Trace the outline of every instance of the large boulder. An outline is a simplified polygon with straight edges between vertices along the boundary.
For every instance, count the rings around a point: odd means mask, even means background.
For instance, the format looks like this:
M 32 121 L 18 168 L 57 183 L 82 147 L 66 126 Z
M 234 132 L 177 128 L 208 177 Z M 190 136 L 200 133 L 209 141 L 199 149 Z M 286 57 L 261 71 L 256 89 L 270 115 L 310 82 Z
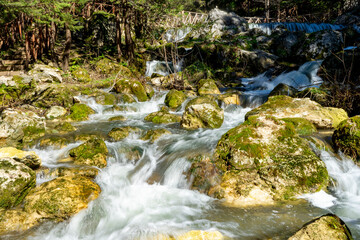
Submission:
M 14 139 L 23 136 L 23 128 L 32 126 L 30 127 L 44 128 L 45 126 L 44 118 L 40 117 L 35 113 L 31 111 L 16 109 L 6 109 L 1 113 L 0 120 L 0 138 L 6 138 L 10 137 Z
M 220 128 L 223 122 L 224 118 L 224 109 L 220 108 L 214 99 L 210 97 L 202 96 L 204 97 L 198 97 L 192 100 L 186 105 L 184 113 L 181 120 L 181 127 L 186 129 L 191 130 L 199 128 Z
M 171 89 L 167 94 L 165 98 L 165 105 L 173 109 L 175 109 L 179 107 L 186 99 L 186 96 L 184 92 L 176 90 L 177 89 Z
M 301 229 L 287 240 L 313 240 L 326 239 L 349 240 L 353 239 L 353 238 L 349 229 L 346 225 L 340 218 L 335 215 L 331 214 L 326 215 L 322 216 L 311 221 L 305 224 Z
M 253 116 L 242 124 L 230 130 L 221 137 L 216 147 L 214 163 L 223 173 L 220 184 L 208 188 L 207 193 L 220 198 L 224 198 L 231 203 L 244 206 L 249 205 L 268 204 L 272 204 L 277 201 L 281 201 L 291 199 L 296 196 L 306 193 L 319 191 L 327 186 L 329 180 L 327 171 L 324 163 L 315 154 L 311 149 L 307 141 L 299 137 L 293 124 L 268 116 Z
M 181 116 L 174 114 L 169 113 L 169 109 L 165 107 L 163 107 L 160 111 L 151 113 L 144 118 L 145 121 L 149 121 L 158 124 L 163 124 L 176 123 L 181 121 Z
M 226 34 L 234 34 L 240 31 L 244 31 L 247 23 L 247 21 L 239 16 L 232 12 L 226 12 L 217 8 L 215 8 L 209 12 L 208 17 L 208 21 L 212 24 L 210 32 L 213 38 L 218 38 Z
M 332 141 L 335 147 L 351 157 L 358 162 L 360 161 L 360 115 L 358 115 L 343 121 L 339 124 L 334 132 L 332 137 Z
M 40 167 L 41 165 L 41 160 L 37 154 L 35 152 L 31 151 L 24 151 L 11 147 L 7 147 L 5 148 L 1 148 L 0 151 L 0 158 L 11 158 L 16 161 L 20 162 L 32 169 L 36 169 Z
M 259 107 L 254 109 L 246 114 L 245 118 L 247 119 L 251 116 L 257 115 L 260 116 L 264 116 L 269 115 L 278 118 L 303 118 L 308 120 L 314 124 L 318 128 L 333 128 L 337 126 L 340 122 L 348 118 L 347 113 L 342 109 L 335 108 L 329 107 L 323 107 L 319 104 L 307 98 L 302 99 L 298 98 L 292 98 L 288 96 L 281 95 L 269 97 L 268 101 Z
M 216 94 L 220 94 L 220 92 L 214 80 L 210 79 L 203 79 L 199 81 L 198 86 L 198 91 L 199 95 Z
M 131 79 L 121 79 L 117 81 L 114 87 L 115 92 L 119 93 L 123 93 L 132 94 L 136 96 L 139 101 L 143 102 L 148 100 L 149 99 L 145 88 L 142 84 L 142 83 L 136 80 Z
M 22 163 L 18 162 L 11 158 L 0 158 L 0 208 L 9 208 L 17 205 L 22 202 L 24 198 L 33 187 L 35 187 L 36 180 L 36 176 L 34 171 Z
M 15 231 L 24 231 L 32 227 L 37 225 L 42 221 L 48 219 L 53 219 L 57 221 L 65 220 L 87 207 L 88 203 L 98 197 L 101 190 L 99 186 L 86 177 L 81 176 L 71 177 L 67 176 L 65 177 L 60 177 L 48 182 L 41 184 L 31 191 L 24 201 L 24 207 L 21 209 L 13 209 L 5 211 L 0 216 L 0 234 Z
M 60 70 L 54 67 L 47 65 L 39 64 L 35 64 L 33 68 L 33 69 L 30 70 L 28 74 L 34 79 L 39 82 L 45 82 L 49 83 L 56 82 L 61 83 L 63 80 L 61 75 L 62 73 Z
M 295 32 L 287 31 L 283 31 L 279 33 L 281 34 L 274 34 L 274 38 L 272 42 L 271 47 L 275 55 L 279 56 L 282 59 L 287 59 L 294 60 L 299 57 L 296 54 L 301 45 L 304 41 L 306 37 L 306 33 L 301 31 Z M 296 59 L 297 61 L 295 62 L 299 62 L 299 59 Z
M 95 112 L 94 110 L 85 104 L 77 103 L 75 103 L 70 109 L 70 113 L 69 118 L 74 121 L 84 121 L 89 119 L 89 115 L 94 114 Z
M 69 154 L 72 158 L 74 162 L 74 164 L 80 165 L 84 165 L 95 166 L 101 168 L 102 168 L 106 167 L 107 163 L 106 159 L 108 152 L 107 146 L 103 140 L 98 138 L 91 138 L 84 143 L 77 147 L 71 150 L 70 150 Z

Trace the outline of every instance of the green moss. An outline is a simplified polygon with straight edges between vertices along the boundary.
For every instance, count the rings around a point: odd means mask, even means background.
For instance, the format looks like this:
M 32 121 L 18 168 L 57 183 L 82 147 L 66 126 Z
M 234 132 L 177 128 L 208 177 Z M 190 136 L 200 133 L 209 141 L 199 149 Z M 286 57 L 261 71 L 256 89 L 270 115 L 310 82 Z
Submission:
M 184 92 L 173 89 L 167 93 L 167 94 L 165 98 L 165 105 L 173 109 L 175 109 L 179 107 L 186 99 L 186 96 Z
M 95 113 L 95 111 L 91 109 L 91 108 L 84 104 L 76 103 L 70 109 L 70 113 L 69 117 L 73 120 L 76 121 L 83 121 L 88 120 L 89 115 Z
M 140 82 L 136 80 L 121 79 L 117 81 L 114 87 L 115 91 L 118 93 L 128 93 L 133 94 L 137 97 L 139 101 L 143 102 L 148 100 L 148 96 L 144 87 Z
M 294 126 L 297 133 L 297 134 L 302 135 L 310 135 L 317 131 L 316 127 L 309 121 L 305 119 L 301 118 L 284 118 L 280 120 L 282 120 L 293 125 Z
M 220 92 L 214 80 L 210 79 L 201 79 L 198 84 L 198 91 L 199 95 L 214 94 L 220 94 Z
M 119 115 L 121 116 L 117 116 L 109 118 L 109 121 L 125 121 L 126 119 L 126 117 Z
M 107 105 L 114 105 L 116 102 L 116 98 L 113 94 L 104 92 L 102 92 L 102 93 L 96 96 L 95 99 L 98 104 Z
M 127 127 L 113 128 L 108 134 L 108 135 L 111 139 L 115 141 L 119 141 L 129 136 L 130 133 L 140 133 L 141 131 L 142 130 L 136 127 L 125 126 Z
M 90 82 L 91 80 L 90 74 L 89 74 L 87 70 L 79 66 L 76 66 L 71 68 L 71 73 L 74 78 L 75 79 L 80 82 Z
M 105 167 L 106 163 L 101 162 L 101 157 L 104 162 L 107 154 L 108 154 L 108 150 L 105 143 L 102 139 L 95 138 L 91 138 L 84 143 L 77 147 L 71 150 L 70 150 L 69 154 L 73 159 L 74 157 L 74 163 L 78 164 L 93 165 L 91 166 Z
M 161 111 L 155 112 L 148 115 L 144 118 L 145 121 L 149 121 L 158 124 L 164 124 L 180 122 L 181 120 L 181 116 L 169 113 L 170 112 L 166 109 L 162 109 Z
M 27 144 L 31 145 L 35 144 L 35 140 L 40 138 L 44 136 L 45 134 L 45 128 L 39 128 L 35 126 L 29 126 L 23 129 L 24 134 L 23 139 L 22 138 L 23 143 L 27 145 Z
M 76 129 L 71 123 L 67 122 L 62 122 L 64 123 L 61 123 L 55 126 L 55 129 L 60 132 L 66 132 L 64 133 L 69 132 L 76 131 Z
M 153 143 L 154 142 L 162 136 L 167 134 L 171 134 L 171 132 L 165 129 L 157 129 L 153 130 L 150 130 L 146 132 L 146 133 L 142 138 L 142 140 L 149 140 Z

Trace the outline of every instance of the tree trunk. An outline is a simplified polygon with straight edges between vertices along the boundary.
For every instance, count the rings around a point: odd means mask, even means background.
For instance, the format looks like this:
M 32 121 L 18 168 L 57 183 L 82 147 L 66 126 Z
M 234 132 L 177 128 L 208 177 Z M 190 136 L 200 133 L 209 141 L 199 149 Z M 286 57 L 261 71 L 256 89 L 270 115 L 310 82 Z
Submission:
M 63 68 L 64 71 L 68 71 L 69 67 L 70 54 L 71 46 L 71 32 L 67 24 L 65 24 L 65 30 L 66 36 L 65 47 L 64 49 L 62 62 Z
M 116 18 L 116 38 L 117 54 L 117 60 L 120 61 L 122 57 L 121 42 L 121 26 L 119 13 L 117 13 Z
M 25 65 L 25 69 L 27 70 L 29 66 L 31 54 L 30 51 L 30 37 L 28 33 L 26 33 L 25 36 L 25 52 L 26 56 Z
M 129 9 L 130 10 L 128 6 L 127 5 L 125 9 L 124 7 L 124 20 L 123 18 L 125 34 L 126 54 L 130 63 L 134 58 L 134 43 L 131 36 L 131 29 L 130 24 L 129 22 L 131 17 L 130 13 Z
M 54 64 L 58 67 L 57 58 L 56 59 L 55 48 L 56 32 L 56 26 L 54 22 L 51 22 L 50 36 L 49 45 L 49 50 L 51 55 L 51 59 Z
M 265 0 L 265 8 L 266 22 L 269 22 L 270 14 L 270 7 L 269 9 L 270 5 L 270 0 Z

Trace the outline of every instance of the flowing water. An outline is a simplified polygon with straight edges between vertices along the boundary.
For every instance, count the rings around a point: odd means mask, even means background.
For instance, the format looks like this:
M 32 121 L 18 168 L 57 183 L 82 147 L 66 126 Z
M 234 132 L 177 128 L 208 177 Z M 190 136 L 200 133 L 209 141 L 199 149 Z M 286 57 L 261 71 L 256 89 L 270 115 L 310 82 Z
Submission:
M 360 227 L 358 219 L 360 215 L 360 189 L 358 185 L 360 178 L 360 169 L 349 160 L 339 160 L 325 151 L 321 151 L 321 158 L 326 164 L 335 183 L 330 193 L 323 192 L 302 196 L 298 201 L 288 202 L 266 207 L 240 208 L 224 205 L 221 200 L 217 200 L 196 191 L 190 190 L 190 184 L 187 174 L 191 164 L 189 159 L 196 154 L 202 153 L 208 154 L 213 152 L 220 137 L 230 129 L 242 123 L 245 115 L 252 108 L 242 106 L 230 105 L 224 107 L 225 117 L 222 127 L 218 129 L 187 131 L 180 128 L 179 124 L 156 125 L 143 120 L 146 115 L 159 110 L 164 102 L 166 91 L 157 91 L 151 101 L 139 103 L 121 104 L 123 111 L 115 111 L 109 106 L 103 106 L 96 103 L 93 98 L 82 96 L 78 98 L 96 111 L 87 122 L 75 123 L 78 133 L 105 135 L 114 127 L 129 126 L 139 127 L 144 132 L 150 129 L 163 128 L 171 131 L 172 135 L 165 135 L 153 143 L 141 140 L 141 134 L 133 134 L 119 142 L 105 142 L 109 150 L 108 166 L 100 171 L 95 180 L 100 186 L 102 190 L 99 198 L 90 203 L 88 207 L 67 221 L 59 223 L 48 222 L 43 224 L 37 229 L 26 235 L 27 239 L 69 240 L 76 239 L 96 240 L 129 239 L 144 239 L 161 234 L 166 235 L 177 235 L 192 230 L 216 230 L 233 239 L 285 239 L 300 228 L 304 223 L 316 217 L 329 212 L 335 212 L 348 223 L 355 237 L 360 239 Z M 33 149 L 41 158 L 44 166 L 51 168 L 64 166 L 57 161 L 67 157 L 69 150 L 82 143 L 77 141 L 61 149 L 33 147 Z M 314 62 L 289 75 L 297 76 L 306 75 L 309 82 L 313 83 Z M 246 92 L 252 92 L 254 96 L 261 91 L 269 91 L 269 84 L 263 89 L 255 87 L 254 82 L 249 81 Z M 123 122 L 118 121 L 108 122 L 109 117 L 124 115 L 128 119 Z M 39 174 L 37 178 L 38 183 L 49 181 L 51 177 Z M 138 158 L 131 157 L 125 153 L 135 149 L 138 154 Z M 182 115 L 186 102 L 181 109 L 174 114 Z M 256 107 L 260 103 L 252 102 L 251 107 Z

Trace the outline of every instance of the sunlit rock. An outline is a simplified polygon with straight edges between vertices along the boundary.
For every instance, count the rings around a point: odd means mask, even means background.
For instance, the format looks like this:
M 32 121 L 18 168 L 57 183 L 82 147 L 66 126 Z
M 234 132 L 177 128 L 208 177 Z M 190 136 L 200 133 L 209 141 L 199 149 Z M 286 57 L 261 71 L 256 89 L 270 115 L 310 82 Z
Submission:
M 36 169 L 40 167 L 41 163 L 41 159 L 39 157 L 35 152 L 31 151 L 23 151 L 12 147 L 9 147 L 5 148 L 1 148 L 0 151 L 0 158 L 11 158 L 16 161 L 20 162 L 24 164 L 32 169 Z
M 69 155 L 73 158 L 74 164 L 80 165 L 84 165 L 95 166 L 101 168 L 102 168 L 106 167 L 107 163 L 106 159 L 108 152 L 108 150 L 105 143 L 102 139 L 96 138 L 92 138 L 79 146 L 71 150 L 70 149 Z

